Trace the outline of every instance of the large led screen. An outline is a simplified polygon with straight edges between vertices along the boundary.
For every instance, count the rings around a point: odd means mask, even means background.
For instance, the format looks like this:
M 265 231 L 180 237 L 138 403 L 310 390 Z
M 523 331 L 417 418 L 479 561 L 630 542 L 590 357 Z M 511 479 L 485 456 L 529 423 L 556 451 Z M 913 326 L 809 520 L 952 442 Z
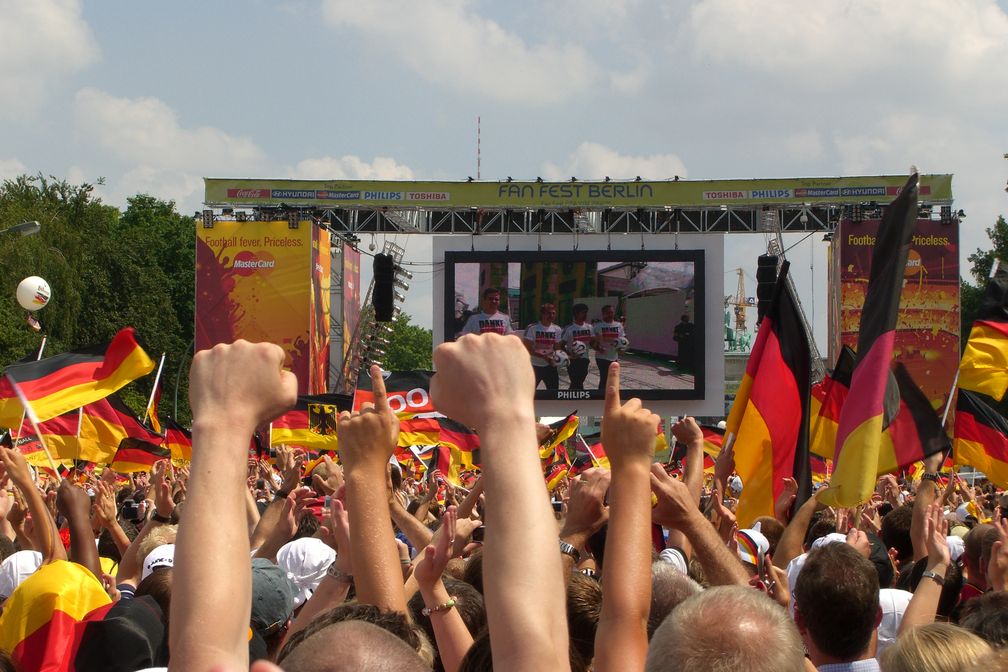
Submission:
M 704 398 L 705 355 L 704 250 L 585 250 L 569 251 L 445 251 L 444 337 L 448 341 L 467 333 L 512 333 L 522 338 L 530 354 L 537 381 L 536 400 L 599 400 L 604 398 L 605 381 L 611 362 L 620 361 L 622 394 L 648 400 L 692 400 Z

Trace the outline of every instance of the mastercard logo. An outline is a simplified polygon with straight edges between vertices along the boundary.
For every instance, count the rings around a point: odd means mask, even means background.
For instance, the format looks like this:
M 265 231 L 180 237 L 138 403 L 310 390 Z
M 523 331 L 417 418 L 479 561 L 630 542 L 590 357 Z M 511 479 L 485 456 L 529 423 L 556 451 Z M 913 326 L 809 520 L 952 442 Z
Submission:
M 274 257 L 267 252 L 262 252 L 254 253 L 247 250 L 243 250 L 235 255 L 231 267 L 237 275 L 246 276 L 250 276 L 257 273 L 269 273 L 276 265 L 276 261 Z

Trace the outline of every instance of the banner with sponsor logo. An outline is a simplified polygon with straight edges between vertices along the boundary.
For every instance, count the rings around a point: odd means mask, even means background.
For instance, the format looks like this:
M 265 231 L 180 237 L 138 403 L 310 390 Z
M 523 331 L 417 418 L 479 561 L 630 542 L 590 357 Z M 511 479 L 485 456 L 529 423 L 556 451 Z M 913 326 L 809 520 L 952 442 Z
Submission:
M 361 302 L 360 279 L 360 262 L 361 252 L 348 244 L 344 244 L 343 251 L 343 354 L 344 361 L 359 321 Z
M 312 289 L 314 273 L 312 261 L 313 225 L 304 221 L 295 229 L 290 229 L 287 220 L 270 222 L 217 221 L 211 229 L 197 222 L 196 260 L 195 347 L 197 351 L 241 339 L 256 342 L 271 342 L 280 345 L 287 353 L 285 365 L 297 375 L 299 394 L 309 393 L 312 383 Z
M 914 380 L 935 407 L 944 403 L 958 368 L 960 329 L 958 222 L 944 224 L 929 219 L 918 219 L 903 279 L 894 350 L 894 359 L 904 364 Z M 872 248 L 880 226 L 880 220 L 867 220 L 857 224 L 846 220 L 841 222 L 838 232 L 839 298 L 839 342 L 833 344 L 837 349 L 844 344 L 856 348 L 861 312 L 869 277 Z
M 314 394 L 327 392 L 328 387 L 328 375 L 330 352 L 330 292 L 332 257 L 330 253 L 330 232 L 320 227 L 313 226 L 312 230 L 311 313 L 311 363 L 310 392 Z
M 906 176 L 857 176 L 859 177 L 689 181 L 685 180 L 584 182 L 408 182 L 353 180 L 281 180 L 205 178 L 205 203 L 210 206 L 256 206 L 285 204 L 328 208 L 351 207 L 421 207 L 429 209 L 470 207 L 499 208 L 604 207 L 625 208 L 656 206 L 713 207 L 724 205 L 856 203 L 876 201 L 883 204 L 892 200 L 906 180 Z M 951 175 L 921 175 L 920 198 L 922 202 L 951 202 Z

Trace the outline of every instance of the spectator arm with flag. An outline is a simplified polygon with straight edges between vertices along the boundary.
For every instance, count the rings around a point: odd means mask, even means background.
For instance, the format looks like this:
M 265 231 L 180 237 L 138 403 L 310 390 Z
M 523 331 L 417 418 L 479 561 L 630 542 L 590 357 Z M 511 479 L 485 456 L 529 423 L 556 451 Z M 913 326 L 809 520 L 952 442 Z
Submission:
M 960 364 L 958 382 L 959 388 L 988 395 L 996 400 L 1001 400 L 1008 386 L 1008 270 L 1000 260 L 995 260 L 991 276 L 986 287 L 977 318 L 974 322 Z

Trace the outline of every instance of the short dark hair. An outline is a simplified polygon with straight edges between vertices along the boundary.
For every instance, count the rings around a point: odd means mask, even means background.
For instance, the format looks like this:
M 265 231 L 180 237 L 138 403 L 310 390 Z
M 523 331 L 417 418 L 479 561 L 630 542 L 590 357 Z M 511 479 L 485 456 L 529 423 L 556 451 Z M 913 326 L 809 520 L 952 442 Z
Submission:
M 601 587 L 597 581 L 579 572 L 572 572 L 568 579 L 566 602 L 570 650 L 572 662 L 592 660 L 597 626 L 601 614 L 602 596 Z
M 484 593 L 483 586 L 483 556 L 482 549 L 478 549 L 466 559 L 462 580 L 472 586 L 482 594 Z
M 913 511 L 912 505 L 906 504 L 895 509 L 882 517 L 880 535 L 887 548 L 895 548 L 898 553 L 898 558 L 901 562 L 913 557 L 913 547 L 910 533 Z
M 794 593 L 797 620 L 804 625 L 816 646 L 827 655 L 846 661 L 852 660 L 868 647 L 879 616 L 879 584 L 878 575 L 872 563 L 848 544 L 832 543 L 812 550 L 807 556 L 796 583 Z
M 586 304 L 582 303 L 575 303 L 572 308 L 572 313 L 576 315 L 577 313 L 582 312 L 588 313 L 589 308 Z
M 1008 645 L 1008 593 L 1001 591 L 999 592 L 989 592 L 967 601 L 962 610 L 959 621 L 960 626 L 974 633 L 995 647 L 1000 648 Z
M 501 293 L 500 288 L 491 287 L 487 287 L 482 291 L 481 297 L 485 299 L 492 294 L 496 294 L 500 295 Z

